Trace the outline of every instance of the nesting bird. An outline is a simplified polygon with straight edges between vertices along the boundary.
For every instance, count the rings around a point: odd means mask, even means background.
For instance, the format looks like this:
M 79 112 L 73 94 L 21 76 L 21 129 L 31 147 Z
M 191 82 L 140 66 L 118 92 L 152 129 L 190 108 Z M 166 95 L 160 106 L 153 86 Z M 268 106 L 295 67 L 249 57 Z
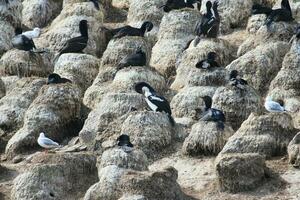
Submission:
M 127 153 L 131 152 L 133 149 L 133 145 L 130 141 L 130 137 L 128 135 L 124 134 L 120 135 L 117 139 L 117 145 L 120 147 Z
M 201 1 L 203 0 L 167 0 L 167 2 L 159 8 L 163 8 L 164 12 L 171 12 L 169 11 L 179 9 L 186 8 L 194 8 L 194 4 L 196 3 L 197 5 L 197 9 L 200 10 L 201 6 Z
M 147 104 L 152 111 L 159 112 L 163 112 L 167 114 L 172 125 L 175 125 L 175 122 L 172 116 L 171 108 L 169 102 L 164 97 L 157 95 L 155 90 L 148 84 L 144 82 L 140 82 L 135 85 L 135 91 L 139 93 L 144 95 Z
M 21 34 L 23 35 L 30 39 L 38 38 L 40 36 L 41 30 L 41 29 L 37 27 L 32 30 L 31 31 L 27 31 Z
M 150 32 L 153 28 L 153 23 L 149 21 L 144 21 L 140 28 L 138 28 L 132 27 L 128 25 L 117 29 L 115 29 L 112 31 L 117 33 L 112 37 L 115 38 L 121 38 L 127 36 L 139 36 L 144 37 L 144 35 L 146 32 Z
M 207 58 L 198 62 L 196 65 L 196 68 L 201 69 L 199 68 L 205 69 L 209 69 L 215 67 L 220 67 L 216 60 L 217 56 L 218 55 L 214 52 L 210 52 L 207 54 Z
M 16 28 L 15 31 L 15 35 L 12 39 L 12 43 L 13 47 L 20 50 L 29 51 L 34 51 L 32 50 L 37 48 L 36 47 L 32 39 L 31 37 L 30 39 L 30 34 L 28 33 L 29 36 L 24 35 L 21 28 Z
M 49 75 L 48 78 L 47 84 L 55 84 L 68 83 L 72 83 L 69 79 L 63 78 L 59 75 L 55 73 L 53 73 Z
M 125 57 L 121 60 L 117 67 L 118 70 L 122 69 L 126 67 L 133 66 L 145 66 L 146 64 L 146 55 L 144 51 L 143 52 L 140 46 L 136 51 L 136 52 Z
M 97 10 L 101 9 L 100 8 L 99 5 L 99 1 L 97 0 L 90 0 L 94 5 Z
M 280 103 L 272 100 L 271 97 L 267 96 L 265 100 L 265 104 L 264 105 L 266 110 L 270 112 L 284 112 L 286 111 L 283 105 L 283 102 Z
M 55 57 L 54 61 L 56 61 L 59 56 L 65 53 L 82 53 L 82 50 L 86 48 L 88 40 L 88 25 L 87 20 L 81 20 L 79 24 L 79 30 L 81 35 L 77 37 L 72 38 L 66 41 L 66 42 L 63 47 L 59 50 L 59 54 Z
M 202 97 L 202 98 L 205 104 L 205 108 L 203 114 L 202 112 L 202 117 L 199 119 L 202 121 L 212 121 L 217 122 L 217 127 L 221 129 L 224 129 L 225 117 L 224 113 L 220 110 L 213 108 L 212 107 L 212 98 L 208 96 L 207 96 Z
M 44 136 L 46 135 L 42 132 L 41 132 L 37 140 L 37 143 L 42 147 L 46 149 L 48 149 L 57 148 L 61 146 L 56 142 L 55 142 L 52 140 Z
M 248 84 L 248 82 L 240 77 L 238 74 L 238 71 L 236 70 L 232 70 L 230 73 L 229 82 L 230 80 L 230 85 L 234 86 L 240 89 L 244 89 L 246 84 L 247 86 Z

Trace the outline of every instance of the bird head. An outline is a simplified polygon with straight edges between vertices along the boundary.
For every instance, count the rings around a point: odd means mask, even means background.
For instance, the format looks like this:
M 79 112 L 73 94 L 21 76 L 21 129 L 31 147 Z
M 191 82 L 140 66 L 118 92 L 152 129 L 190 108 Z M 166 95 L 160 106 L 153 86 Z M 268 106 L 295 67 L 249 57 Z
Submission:
M 214 52 L 209 52 L 207 55 L 207 59 L 210 60 L 214 60 L 212 61 L 216 60 L 216 59 L 218 55 Z
M 82 36 L 88 37 L 88 25 L 87 20 L 81 20 L 79 24 L 79 29 Z
M 39 136 L 40 137 L 45 137 L 45 135 L 42 131 Z
M 41 29 L 37 27 L 32 30 L 37 34 L 38 37 L 40 35 L 41 31 Z
M 137 82 L 139 83 L 135 84 L 135 91 L 141 94 L 145 94 L 146 91 L 149 91 L 151 93 L 155 93 L 155 91 L 148 83 L 144 82 Z
M 202 97 L 202 98 L 205 104 L 206 109 L 207 109 L 211 108 L 212 104 L 212 98 L 209 96 L 206 96 Z
M 153 23 L 149 21 L 145 21 L 142 25 L 141 29 L 144 29 L 146 33 L 147 32 L 150 32 L 153 28 Z
M 56 74 L 57 73 L 53 73 L 49 75 L 48 78 L 47 84 L 56 83 L 61 79 L 60 75 Z
M 211 1 L 207 1 L 206 6 L 207 10 L 210 10 L 212 8 L 212 4 Z
M 21 27 L 17 27 L 16 29 L 15 27 L 15 35 L 19 35 L 22 34 L 23 31 Z
M 238 71 L 236 70 L 232 70 L 230 73 L 230 74 L 229 78 L 232 79 L 233 79 L 237 78 L 238 74 Z

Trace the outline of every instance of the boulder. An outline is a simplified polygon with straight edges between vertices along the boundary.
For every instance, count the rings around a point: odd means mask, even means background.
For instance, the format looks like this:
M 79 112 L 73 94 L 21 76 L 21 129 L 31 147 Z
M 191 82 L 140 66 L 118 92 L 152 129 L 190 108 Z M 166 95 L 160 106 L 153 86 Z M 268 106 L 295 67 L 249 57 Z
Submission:
M 22 3 L 23 7 L 22 12 L 22 23 L 28 27 L 31 28 L 39 27 L 40 28 L 47 26 L 50 22 L 53 19 L 60 13 L 62 6 L 62 1 L 50 0 L 42 0 L 44 1 L 36 0 L 24 0 Z
M 67 53 L 60 56 L 55 65 L 54 69 L 54 73 L 60 74 L 63 77 L 67 78 L 77 85 L 82 90 L 82 94 L 91 84 L 92 86 L 93 80 L 94 80 L 98 73 L 99 64 L 99 60 L 95 57 L 90 55 L 84 54 Z
M 98 180 L 97 175 L 96 160 L 95 156 L 86 154 L 49 154 L 39 153 L 34 155 L 34 157 L 31 162 L 33 164 L 24 172 L 17 176 L 14 180 L 11 194 L 11 198 L 17 200 L 40 199 L 46 200 L 57 199 L 78 199 L 82 198 L 85 191 Z
M 222 192 L 223 191 L 228 191 L 234 193 L 241 192 L 254 189 L 261 185 L 266 177 L 266 168 L 264 156 L 259 154 L 249 153 L 244 153 L 242 154 L 239 153 L 235 154 L 219 154 L 215 161 L 215 166 L 217 177 L 218 184 Z
M 217 155 L 223 148 L 227 141 L 229 137 L 233 135 L 234 133 L 233 129 L 229 126 L 225 125 L 224 129 L 223 129 L 216 127 L 218 126 L 216 122 L 212 122 L 200 121 L 199 122 L 193 125 L 190 133 L 186 139 L 185 140 L 183 144 L 182 150 L 184 155 L 194 156 L 205 155 Z
M 22 12 L 22 1 L 20 0 L 10 0 L 8 4 L 3 1 L 1 2 L 0 11 L 0 21 L 4 21 L 9 23 L 9 24 L 15 28 L 21 24 Z M 3 26 L 2 28 L 4 28 Z
M 5 86 L 6 94 L 7 94 L 18 85 L 16 84 L 21 78 L 17 76 L 2 76 L 1 78 Z M 23 78 L 26 79 L 28 78 Z
M 296 168 L 300 167 L 300 133 L 298 133 L 292 140 L 289 144 L 288 146 L 288 150 L 289 162 L 293 167 L 298 167 Z
M 122 148 L 118 147 L 115 147 L 104 151 L 101 157 L 100 161 L 98 165 L 98 169 L 100 170 L 108 166 L 113 165 L 114 165 L 120 168 L 129 169 L 140 171 L 144 171 L 147 170 L 148 166 L 148 162 L 147 157 L 141 150 L 134 148 L 132 152 L 126 153 Z
M 24 118 L 25 113 L 28 108 L 33 101 L 38 95 L 38 93 L 41 87 L 47 83 L 44 79 L 34 78 L 23 78 L 15 82 L 16 86 L 12 90 L 8 92 L 6 96 L 0 99 L 0 128 L 8 132 L 13 132 L 19 129 L 22 125 Z
M 168 146 L 170 145 L 174 136 L 174 131 L 168 117 L 165 113 L 149 111 L 145 111 L 141 112 L 134 112 L 128 116 L 128 117 L 124 122 L 122 126 L 121 133 L 127 134 L 129 135 L 134 146 L 141 150 L 149 157 L 154 157 Z
M 237 130 L 240 126 L 248 117 L 252 112 L 257 113 L 263 110 L 262 103 L 260 98 L 256 91 L 250 86 L 246 86 L 244 90 L 230 85 L 225 86 L 227 87 L 219 87 L 215 92 L 213 99 L 213 103 L 212 107 L 223 111 L 225 115 L 226 122 L 231 125 L 234 130 Z
M 225 68 L 229 70 L 236 70 L 242 75 L 244 79 L 248 81 L 248 84 L 252 86 L 260 95 L 264 95 L 266 92 L 272 80 L 276 75 L 280 69 L 282 64 L 283 59 L 285 55 L 288 51 L 290 47 L 288 43 L 284 42 L 277 42 L 273 43 L 269 43 L 259 46 L 252 50 L 235 60 Z
M 264 14 L 256 14 L 258 15 L 253 15 L 249 18 L 246 29 L 249 34 L 253 34 L 253 35 L 257 33 L 257 32 L 265 23 L 266 19 L 266 15 Z
M 275 156 L 282 155 L 286 153 L 287 147 L 289 143 L 295 135 L 297 131 L 294 127 L 292 119 L 288 114 L 284 113 L 267 113 L 269 114 L 257 115 L 251 114 L 248 118 L 237 131 L 228 141 L 224 147 L 221 153 L 258 153 L 267 157 L 268 158 Z
M 170 104 L 172 111 L 173 116 L 177 118 L 181 118 L 186 117 L 192 118 L 195 117 L 196 113 L 195 109 L 199 109 L 203 110 L 205 105 L 204 106 L 204 102 L 201 97 L 208 96 L 213 96 L 215 92 L 217 89 L 217 87 L 201 86 L 197 86 L 199 87 L 186 87 L 183 89 L 173 97 L 171 102 Z
M 6 147 L 6 153 L 9 158 L 13 157 L 16 154 L 21 152 L 23 153 L 30 150 L 30 147 L 37 145 L 36 141 L 41 131 L 46 134 L 46 136 L 56 141 L 60 142 L 67 137 L 77 134 L 80 128 L 81 93 L 78 87 L 72 84 L 68 83 L 66 84 L 46 85 L 41 88 L 38 96 L 31 104 L 25 114 L 24 119 L 23 127 L 17 132 L 14 135 L 9 141 Z
M 36 53 L 33 53 L 26 51 L 14 49 L 7 52 L 1 57 L 0 64 L 0 75 L 5 76 L 12 75 L 16 75 L 20 77 L 40 76 L 44 77 L 46 76 L 53 71 L 53 67 L 45 64 L 43 59 L 41 55 Z
M 147 106 L 146 105 L 143 98 L 141 94 L 135 93 L 109 93 L 104 96 L 100 103 L 89 113 L 88 117 L 85 122 L 83 127 L 79 134 L 80 140 L 83 143 L 87 145 L 92 149 L 99 150 L 102 142 L 112 139 L 116 139 L 120 135 L 122 123 L 124 122 L 132 110 L 135 109 L 140 110 Z
M 183 52 L 182 56 L 177 61 L 178 66 L 176 72 L 176 77 L 174 81 L 171 86 L 171 88 L 178 91 L 179 90 L 186 86 L 220 86 L 226 84 L 226 71 L 222 67 L 215 69 L 208 70 L 204 69 L 198 69 L 195 67 L 198 62 L 204 59 L 206 59 L 209 52 L 213 52 L 217 53 L 218 57 L 217 61 L 221 66 L 225 66 L 229 64 L 234 58 L 233 54 L 235 54 L 233 46 L 225 40 L 221 39 L 201 39 L 195 48 L 192 41 L 190 46 L 187 50 Z
M 13 35 L 14 35 L 14 30 L 13 26 L 6 21 L 4 21 L 0 20 L 0 26 L 2 27 L 0 31 L 0 57 L 7 51 L 12 48 L 11 40 Z
M 187 43 L 189 41 L 195 37 L 194 26 L 200 17 L 200 13 L 195 10 L 187 9 L 181 10 L 173 10 L 163 16 L 158 33 L 158 40 L 152 50 L 152 54 L 150 62 L 150 65 L 163 75 L 168 77 L 175 72 L 175 64 L 177 56 L 180 54 Z
M 132 0 L 112 0 L 112 6 L 120 9 L 128 9 L 130 6 L 130 4 Z

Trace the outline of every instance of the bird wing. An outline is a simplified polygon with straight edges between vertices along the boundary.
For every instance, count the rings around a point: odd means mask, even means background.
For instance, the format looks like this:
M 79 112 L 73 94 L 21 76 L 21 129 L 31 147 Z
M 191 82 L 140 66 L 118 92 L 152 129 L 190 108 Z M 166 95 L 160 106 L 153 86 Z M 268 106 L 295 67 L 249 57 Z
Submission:
M 163 111 L 171 115 L 171 109 L 169 103 L 164 97 L 156 95 L 152 95 L 148 97 L 149 102 L 150 101 L 158 107 L 157 110 L 157 111 L 161 112 Z
M 127 65 L 125 66 L 142 66 L 146 65 L 146 59 L 143 55 L 139 54 L 132 54 L 128 56 L 123 59 L 122 59 L 120 63 L 125 64 Z
M 80 36 L 79 37 L 75 37 L 68 40 L 66 42 L 59 52 L 61 53 L 76 52 L 82 51 L 86 46 L 87 44 L 87 38 Z
M 270 110 L 284 111 L 284 108 L 278 103 L 274 101 L 269 101 L 265 103 L 267 109 Z
M 126 26 L 122 28 L 114 35 L 113 39 L 114 38 L 120 38 L 126 36 L 140 36 L 141 34 L 141 33 L 140 29 L 134 28 L 130 26 Z
M 22 39 L 24 43 L 24 45 L 29 46 L 32 48 L 36 49 L 36 47 L 32 39 L 30 39 L 24 35 L 22 35 Z
M 44 145 L 51 146 L 59 146 L 59 144 L 55 142 L 48 138 L 42 138 L 41 141 Z

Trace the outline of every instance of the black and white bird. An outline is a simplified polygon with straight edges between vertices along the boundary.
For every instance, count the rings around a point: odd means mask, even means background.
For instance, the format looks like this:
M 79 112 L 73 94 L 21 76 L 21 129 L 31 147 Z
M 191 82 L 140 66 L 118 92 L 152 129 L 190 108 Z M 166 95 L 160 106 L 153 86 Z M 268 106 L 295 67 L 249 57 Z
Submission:
M 90 0 L 94 5 L 97 10 L 99 10 L 100 9 L 99 4 L 99 0 Z
M 81 20 L 79 24 L 79 30 L 81 35 L 77 37 L 72 38 L 66 41 L 66 42 L 63 47 L 59 50 L 59 54 L 55 57 L 54 61 L 56 61 L 60 55 L 61 55 L 65 53 L 82 53 L 82 49 L 83 50 L 86 48 L 88 40 L 88 25 L 87 20 Z
M 145 66 L 146 64 L 146 55 L 144 51 L 143 51 L 140 46 L 136 51 L 136 52 L 125 57 L 120 61 L 117 67 L 118 70 L 120 70 L 126 67 L 133 66 Z
M 117 145 L 123 149 L 124 151 L 124 152 L 128 153 L 132 151 L 133 149 L 133 145 L 130 141 L 130 137 L 128 135 L 124 134 L 120 135 L 117 139 Z
M 272 112 L 284 112 L 286 111 L 284 107 L 283 102 L 277 102 L 272 100 L 270 96 L 267 96 L 265 100 L 264 106 L 267 111 Z
M 201 6 L 201 1 L 203 0 L 167 0 L 167 2 L 159 8 L 163 8 L 164 12 L 170 12 L 171 10 L 175 10 L 185 8 L 195 8 L 194 4 L 197 4 L 197 9 L 200 10 Z
M 48 78 L 47 84 L 55 84 L 68 83 L 72 83 L 69 79 L 63 78 L 59 75 L 55 73 L 53 73 L 49 75 Z
M 213 121 L 217 123 L 217 127 L 221 129 L 224 129 L 225 117 L 224 113 L 220 110 L 213 108 L 212 107 L 212 98 L 208 96 L 207 96 L 202 97 L 202 98 L 205 104 L 205 108 L 200 119 L 202 121 Z
M 201 68 L 204 69 L 208 69 L 216 67 L 220 67 L 220 66 L 216 60 L 217 56 L 218 55 L 214 52 L 210 52 L 207 54 L 207 58 L 198 62 L 196 65 L 196 68 L 201 69 Z
M 42 147 L 46 149 L 46 153 L 47 151 L 47 149 L 57 148 L 61 146 L 56 142 L 55 142 L 52 140 L 44 136 L 46 135 L 42 132 L 41 132 L 37 140 L 37 143 Z
M 241 89 L 245 89 L 245 86 L 248 85 L 248 82 L 240 77 L 238 74 L 238 71 L 236 70 L 232 70 L 230 73 L 229 77 L 230 85 L 234 86 Z
M 135 91 L 139 93 L 144 95 L 147 104 L 152 111 L 159 112 L 163 112 L 167 114 L 172 125 L 173 127 L 175 124 L 175 122 L 172 116 L 171 108 L 169 102 L 164 97 L 157 95 L 155 90 L 147 83 L 143 82 L 140 82 L 135 85 Z
M 20 50 L 29 51 L 33 52 L 34 49 L 36 49 L 36 47 L 32 39 L 28 37 L 22 33 L 22 29 L 20 28 L 16 28 L 15 31 L 15 35 L 12 39 L 12 43 L 13 47 Z
M 292 16 L 292 11 L 289 2 L 289 0 L 282 0 L 281 3 L 281 8 L 272 10 L 272 12 L 271 13 L 267 15 L 267 18 L 265 24 L 268 28 L 272 23 L 272 22 L 276 22 L 283 21 L 287 22 L 288 21 L 292 21 L 295 19 Z

